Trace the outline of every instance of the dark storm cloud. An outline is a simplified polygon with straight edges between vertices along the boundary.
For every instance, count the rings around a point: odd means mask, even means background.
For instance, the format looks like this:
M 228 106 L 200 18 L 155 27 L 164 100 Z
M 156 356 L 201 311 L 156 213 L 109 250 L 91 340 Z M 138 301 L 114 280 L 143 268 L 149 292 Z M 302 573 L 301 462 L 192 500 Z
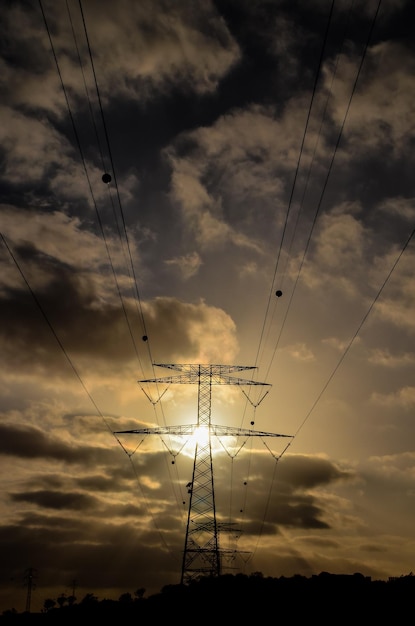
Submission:
M 74 480 L 78 486 L 84 489 L 101 492 L 112 491 L 116 488 L 120 488 L 120 482 L 119 477 L 115 478 L 113 475 L 113 472 L 108 472 L 108 475 L 98 474 L 82 477 L 75 477 Z M 129 477 L 131 480 L 131 472 L 129 472 Z
M 172 544 L 170 539 L 170 547 L 163 543 L 160 533 L 153 530 L 140 533 L 134 524 L 117 523 L 103 518 L 92 521 L 75 518 L 69 520 L 63 517 L 26 516 L 19 525 L 0 527 L 0 544 L 3 566 L 10 576 L 19 579 L 30 563 L 35 564 L 38 580 L 39 593 L 46 594 L 45 589 L 50 585 L 61 584 L 64 588 L 76 577 L 82 587 L 91 587 L 95 591 L 101 586 L 111 588 L 119 585 L 128 591 L 132 578 L 137 580 L 137 586 L 141 586 L 141 572 L 149 572 L 154 585 L 155 592 L 160 588 L 154 582 L 157 578 L 157 571 L 166 571 L 166 581 L 178 582 L 179 565 L 171 558 L 171 568 L 166 570 L 165 553 L 169 554 L 170 550 L 179 551 L 181 546 Z
M 128 475 L 125 480 L 120 480 L 120 473 L 116 464 L 113 471 L 108 468 L 108 475 L 99 475 L 81 476 L 75 473 L 65 473 L 57 474 L 54 470 L 47 474 L 47 466 L 37 473 L 32 473 L 26 481 L 26 490 L 9 494 L 10 500 L 31 502 L 40 507 L 70 509 L 74 508 L 74 504 L 87 509 L 103 512 L 107 515 L 118 517 L 140 516 L 146 513 L 146 506 L 139 501 L 130 501 L 126 504 L 118 502 L 117 497 L 125 490 L 129 495 L 134 493 L 134 478 L 129 467 Z M 29 488 L 35 494 L 33 500 L 31 500 Z M 92 496 L 88 501 L 88 493 Z M 116 499 L 110 499 L 111 494 Z M 78 494 L 80 499 L 76 502 Z
M 334 540 L 322 537 L 315 535 L 305 535 L 301 538 L 303 543 L 308 543 L 317 548 L 331 548 L 335 549 L 339 547 L 339 542 Z
M 306 494 L 302 495 L 296 494 L 285 497 L 280 493 L 275 495 L 270 504 L 267 514 L 267 521 L 287 527 L 296 528 L 319 529 L 327 529 L 331 526 L 324 520 L 325 514 L 325 507 L 323 503 L 320 503 L 318 497 Z
M 81 512 L 87 515 L 95 514 L 95 515 L 113 519 L 119 518 L 125 520 L 128 518 L 138 518 L 145 514 L 146 510 L 144 506 L 137 506 L 132 503 L 124 504 L 116 503 L 112 504 L 108 501 L 100 500 L 97 496 L 84 492 L 65 490 L 58 491 L 46 490 L 34 490 L 29 491 L 9 494 L 10 500 L 17 503 L 22 502 L 39 507 L 40 510 L 57 510 L 64 511 L 70 520 L 72 512 Z M 174 517 L 163 515 L 164 525 L 171 530 Z M 48 526 L 57 522 L 45 517 L 42 524 Z M 35 524 L 40 527 L 42 517 L 39 515 Z M 68 529 L 73 527 L 73 521 L 67 523 Z M 25 523 L 30 525 L 30 520 L 26 516 Z
M 317 457 L 304 456 L 298 455 L 293 456 L 289 455 L 285 455 L 281 460 L 277 472 L 278 482 L 284 483 L 288 483 L 292 489 L 311 489 L 315 487 L 327 485 L 333 482 L 341 480 L 351 480 L 355 478 L 353 472 L 349 469 L 343 469 L 337 464 L 331 460 Z
M 325 520 L 326 514 L 326 505 L 317 494 L 299 493 L 294 491 L 287 493 L 292 485 L 278 485 L 272 488 L 271 494 L 264 493 L 257 485 L 260 481 L 270 487 L 268 479 L 266 475 L 259 481 L 255 481 L 248 491 L 244 508 L 240 510 L 244 520 L 243 524 L 244 532 L 260 535 L 264 534 L 277 534 L 279 527 L 311 529 L 328 529 L 331 525 Z M 263 502 L 268 495 L 269 500 L 265 516 Z
M 380 547 L 378 544 L 366 543 L 365 544 L 361 544 L 360 549 L 363 551 L 378 553 L 387 552 L 388 548 L 384 547 Z
M 0 454 L 5 455 L 29 459 L 44 459 L 57 461 L 61 461 L 72 464 L 77 463 L 85 463 L 87 464 L 99 462 L 106 464 L 112 458 L 112 452 L 106 449 L 89 446 L 78 446 L 65 443 L 53 436 L 44 432 L 38 428 L 27 425 L 15 425 L 4 423 L 0 425 Z
M 108 470 L 108 475 L 102 474 L 95 474 L 84 476 L 74 473 L 69 473 L 65 472 L 59 473 L 56 472 L 55 466 L 50 466 L 51 472 L 47 474 L 44 468 L 48 466 L 43 466 L 42 471 L 29 477 L 27 483 L 31 485 L 34 490 L 69 491 L 79 488 L 83 490 L 89 490 L 95 493 L 102 493 L 114 491 L 120 488 L 120 481 L 115 479 L 112 471 Z M 94 468 L 96 463 L 93 463 Z
M 98 358 L 121 360 L 131 357 L 132 351 L 126 342 L 126 330 L 125 317 L 121 305 L 99 307 L 93 282 L 85 275 L 81 278 L 67 268 L 58 268 L 52 259 L 43 259 L 38 269 L 49 274 L 50 278 L 47 284 L 35 291 L 35 302 L 28 290 L 21 291 L 13 290 L 3 294 L 0 318 L 3 330 L 7 328 L 7 332 L 1 333 L 2 348 L 5 357 L 12 363 L 29 368 L 38 366 L 47 367 L 53 363 L 54 368 L 61 366 L 64 371 L 68 366 L 58 342 L 76 358 L 85 355 L 93 355 Z
M 60 228 L 69 229 L 68 236 L 76 236 L 78 228 L 68 224 L 63 225 L 57 220 L 46 239 L 52 251 L 48 254 L 42 253 L 40 243 L 17 242 L 13 256 L 18 260 L 18 267 L 24 278 L 20 285 L 11 277 L 1 293 L 0 322 L 0 338 L 3 358 L 10 364 L 35 373 L 50 370 L 54 375 L 68 373 L 68 360 L 76 368 L 80 359 L 86 368 L 90 359 L 113 369 L 113 363 L 126 367 L 148 348 L 141 339 L 145 332 L 150 337 L 157 353 L 170 360 L 191 358 L 215 346 L 222 354 L 235 352 L 234 323 L 222 310 L 207 306 L 201 301 L 194 303 L 182 302 L 176 298 L 162 297 L 141 304 L 146 317 L 145 331 L 137 304 L 132 298 L 124 270 L 117 276 L 118 288 L 107 280 L 107 270 L 101 269 L 99 261 L 91 254 L 91 246 L 103 244 L 94 238 L 79 244 L 86 247 L 78 257 L 71 257 L 72 266 L 65 258 L 62 247 L 56 246 L 56 238 L 61 235 Z M 222 337 L 222 346 L 218 347 L 218 332 Z M 210 327 L 212 336 L 207 337 L 206 332 Z M 120 293 L 121 285 L 127 293 Z M 90 267 L 86 267 L 90 255 Z
M 205 363 L 208 353 L 212 362 L 225 362 L 233 359 L 237 349 L 234 322 L 222 309 L 206 305 L 203 300 L 191 303 L 168 297 L 159 297 L 144 305 L 150 339 L 152 339 L 157 354 L 161 355 L 160 362 L 167 358 L 176 361 L 192 361 L 196 358 Z
M 283 494 L 294 494 L 321 487 L 340 481 L 350 482 L 356 478 L 355 473 L 348 467 L 343 468 L 333 460 L 322 458 L 317 456 L 297 455 L 287 453 L 279 460 L 275 470 L 272 466 L 273 461 L 268 458 L 263 454 L 252 455 L 250 462 L 252 475 L 248 481 L 248 486 L 252 482 L 254 483 L 253 494 L 260 494 L 258 498 L 263 498 L 270 484 L 272 475 L 272 488 Z M 226 457 L 223 457 L 221 463 L 216 460 L 217 474 L 221 476 L 220 481 L 226 473 Z M 266 481 L 261 477 L 268 477 Z
M 33 491 L 16 493 L 11 495 L 11 499 L 16 502 L 24 502 L 34 504 L 46 509 L 64 509 L 72 511 L 85 511 L 91 508 L 95 508 L 97 504 L 98 499 L 92 495 L 78 492 L 67 492 L 47 491 L 48 490 L 39 491 L 31 490 Z
M 308 529 L 327 529 L 332 528 L 327 516 L 327 503 L 319 492 L 319 487 L 324 488 L 339 481 L 349 481 L 357 477 L 350 469 L 342 469 L 333 461 L 316 457 L 297 455 L 289 455 L 281 457 L 272 480 L 269 461 L 261 454 L 258 458 L 252 457 L 250 463 L 252 475 L 246 481 L 246 494 L 239 500 L 246 502 L 240 512 L 243 514 L 245 532 L 257 534 L 277 534 L 279 526 Z M 223 464 L 216 473 L 219 492 L 226 492 L 227 477 L 226 464 Z M 268 501 L 266 513 L 264 517 L 263 501 Z M 222 505 L 222 497 L 218 494 L 217 500 Z M 233 499 L 236 500 L 237 491 L 235 487 Z
M 275 503 L 271 504 L 266 514 L 266 520 L 259 518 L 255 521 L 251 512 L 251 508 L 247 507 L 244 521 L 242 525 L 244 533 L 260 536 L 273 535 L 279 534 L 281 527 L 288 528 L 306 529 L 310 530 L 317 529 L 327 530 L 331 527 L 328 523 L 324 521 L 325 511 L 324 506 L 319 505 L 318 499 L 312 496 L 292 496 L 289 498 L 285 497 L 281 494 L 274 494 Z

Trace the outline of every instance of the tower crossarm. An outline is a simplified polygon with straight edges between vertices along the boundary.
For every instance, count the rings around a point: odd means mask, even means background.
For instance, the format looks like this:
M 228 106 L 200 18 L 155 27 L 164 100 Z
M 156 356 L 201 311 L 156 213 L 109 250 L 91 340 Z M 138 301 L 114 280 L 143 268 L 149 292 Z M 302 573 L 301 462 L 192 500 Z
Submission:
M 252 436 L 265 437 L 285 437 L 290 438 L 294 437 L 291 435 L 260 431 L 236 427 L 210 424 L 209 428 L 211 434 L 219 437 L 226 436 L 244 436 L 248 437 Z
M 230 373 L 238 371 L 258 369 L 254 366 L 233 365 L 215 364 L 205 364 L 207 365 L 199 364 L 163 364 L 155 363 L 152 365 L 159 367 L 163 367 L 175 370 L 176 371 L 184 371 L 189 373 L 193 372 L 197 375 L 204 370 L 218 373 L 219 374 L 226 373 Z
M 178 425 L 136 429 L 121 431 L 117 431 L 113 434 L 137 434 L 164 435 L 193 436 L 199 427 L 198 424 L 192 424 L 188 425 Z M 248 437 L 252 436 L 263 437 L 281 437 L 292 438 L 292 435 L 282 434 L 271 432 L 267 432 L 222 425 L 210 424 L 208 427 L 210 434 L 218 437 L 227 436 L 243 436 Z
M 190 425 L 162 426 L 163 427 L 144 428 L 121 431 L 115 431 L 114 435 L 115 434 L 138 434 L 161 435 L 170 435 L 189 436 L 193 435 L 198 427 L 197 424 L 192 424 Z
M 196 383 L 200 384 L 202 378 L 203 382 L 208 379 L 210 385 L 259 385 L 272 386 L 268 383 L 266 383 L 229 376 L 229 374 L 239 371 L 257 369 L 253 366 L 224 365 L 174 364 L 153 364 L 156 366 L 175 370 L 183 373 L 176 375 L 140 380 L 139 383 L 156 383 L 158 382 L 172 384 L 189 384 Z
M 200 376 L 190 372 L 186 374 L 139 380 L 140 383 L 155 383 L 178 384 L 184 384 L 199 383 L 200 379 Z M 240 378 L 218 374 L 212 374 L 209 382 L 212 385 L 254 385 L 271 386 L 271 384 Z

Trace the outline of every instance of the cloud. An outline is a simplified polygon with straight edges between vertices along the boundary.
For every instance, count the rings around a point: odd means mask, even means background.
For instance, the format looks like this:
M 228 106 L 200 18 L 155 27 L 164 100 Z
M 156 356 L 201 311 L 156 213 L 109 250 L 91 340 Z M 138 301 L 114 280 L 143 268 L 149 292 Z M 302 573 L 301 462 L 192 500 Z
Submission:
M 79 463 L 85 463 L 86 460 L 104 464 L 110 460 L 111 456 L 111 451 L 94 446 L 81 445 L 73 443 L 72 445 L 36 427 L 25 424 L 12 425 L 5 422 L 0 425 L 1 439 L 0 454 L 8 456 L 12 456 L 27 459 L 37 459 L 63 462 L 72 464 Z
M 386 350 L 376 349 L 371 352 L 368 357 L 370 362 L 377 365 L 393 369 L 410 366 L 415 363 L 415 357 L 411 352 L 406 352 L 395 354 L 391 353 L 390 350 Z
M 347 159 L 358 159 L 382 147 L 392 152 L 394 158 L 401 158 L 410 152 L 411 138 L 415 132 L 413 111 L 414 91 L 414 59 L 402 43 L 387 41 L 369 47 L 353 99 L 353 105 L 350 109 L 343 132 L 347 141 L 347 152 L 342 155 L 347 154 Z M 350 97 L 353 84 L 356 74 L 358 60 L 342 55 L 339 60 L 339 64 L 334 83 L 331 103 L 334 119 L 340 128 L 345 114 L 345 105 Z M 325 75 L 327 87 L 331 81 L 331 76 L 326 66 Z M 390 101 L 396 102 L 398 106 L 390 107 Z
M 276 120 L 272 109 L 268 107 L 252 106 L 246 110 L 235 110 L 217 120 L 212 126 L 181 134 L 172 145 L 165 149 L 164 154 L 172 169 L 170 196 L 180 211 L 186 229 L 204 249 L 215 249 L 230 243 L 236 247 L 262 257 L 265 251 L 257 242 L 267 218 L 282 220 L 282 213 L 276 209 L 284 202 L 284 188 L 280 178 L 296 165 L 293 149 L 298 131 L 296 116 L 299 109 L 294 104 L 292 109 L 288 109 L 283 120 Z M 290 132 L 291 125 L 294 135 Z
M 295 488 L 310 488 L 330 483 L 334 481 L 343 480 L 349 480 L 354 478 L 354 473 L 349 469 L 343 469 L 338 465 L 326 458 L 317 456 L 313 457 L 304 455 L 288 455 L 283 457 L 279 470 L 281 483 L 287 481 Z
M 345 351 L 351 341 L 345 341 L 337 337 L 329 337 L 322 340 L 323 344 L 327 345 L 333 348 L 337 351 L 341 353 Z M 353 339 L 353 343 L 356 344 L 361 342 L 361 337 L 357 337 Z
M 394 392 L 385 394 L 385 393 L 376 392 L 371 395 L 370 401 L 375 405 L 393 407 L 400 407 L 409 410 L 415 405 L 415 387 L 407 386 Z
M 232 363 L 239 350 L 236 335 L 236 328 L 232 319 L 221 309 L 208 305 L 202 300 L 196 303 L 188 303 L 169 297 L 160 297 L 143 305 L 149 337 L 153 342 L 155 353 L 162 356 L 161 361 L 167 357 L 169 362 L 188 362 L 211 363 Z
M 380 213 L 384 213 L 388 219 L 395 217 L 401 218 L 402 221 L 406 220 L 411 227 L 415 218 L 415 200 L 412 198 L 407 198 L 396 196 L 392 198 L 387 198 L 383 201 L 379 203 L 378 209 Z
M 155 92 L 168 92 L 178 86 L 201 94 L 213 91 L 219 81 L 240 58 L 240 52 L 237 44 L 231 36 L 224 21 L 218 14 L 210 2 L 197 2 L 192 11 L 187 11 L 185 3 L 179 1 L 172 9 L 161 2 L 146 1 L 138 5 L 120 0 L 115 12 L 110 2 L 101 2 L 98 10 L 94 5 L 84 7 L 83 15 L 97 75 L 105 74 L 106 80 L 101 82 L 101 94 L 106 102 L 115 97 L 127 97 L 143 102 Z M 45 13 L 55 52 L 67 91 L 73 96 L 79 96 L 84 89 L 79 70 L 78 53 L 85 66 L 84 77 L 89 87 L 91 96 L 95 96 L 86 38 L 80 12 L 72 7 L 69 14 L 73 30 L 69 26 L 69 19 L 62 19 L 54 4 L 46 3 Z M 48 52 L 53 63 L 50 45 L 42 29 L 35 27 L 32 17 L 31 29 L 33 38 L 39 41 L 39 45 Z M 47 102 L 36 96 L 33 100 L 37 105 L 47 106 Z M 25 46 L 24 37 L 20 36 L 21 45 Z
M 126 297 L 108 288 L 102 242 L 91 233 L 82 229 L 79 219 L 66 217 L 62 213 L 33 215 L 6 210 L 4 234 L 11 239 L 15 257 L 25 278 L 26 285 L 17 269 L 8 272 L 2 295 L 0 340 L 3 360 L 25 369 L 47 369 L 53 365 L 54 372 L 64 371 L 69 357 L 76 366 L 82 361 L 85 367 L 89 358 L 99 359 L 108 368 L 113 368 L 114 361 L 123 362 L 125 367 L 135 358 L 128 325 L 137 315 L 137 303 L 127 290 L 133 286 L 124 267 L 115 265 L 118 289 L 125 287 Z M 160 298 L 140 304 L 147 317 L 147 332 L 158 354 L 162 353 L 167 360 L 199 360 L 203 362 L 233 359 L 238 350 L 234 323 L 224 311 L 201 302 L 186 303 L 174 298 Z M 143 327 L 135 339 L 138 350 L 142 349 Z M 186 261 L 197 265 L 198 257 L 194 256 Z M 5 267 L 10 267 L 10 260 L 3 256 Z M 26 227 L 24 233 L 20 228 L 24 221 Z
M 285 347 L 284 350 L 294 359 L 302 361 L 307 362 L 315 360 L 315 357 L 312 351 L 306 344 L 302 343 L 294 344 Z
M 74 492 L 67 492 L 63 493 L 55 491 L 32 491 L 28 492 L 22 492 L 12 495 L 12 499 L 16 502 L 21 502 L 35 504 L 46 509 L 55 509 L 59 510 L 63 508 L 67 510 L 78 511 L 85 511 L 91 506 L 95 506 L 97 499 L 89 494 Z
M 184 280 L 188 280 L 197 274 L 203 262 L 197 252 L 194 252 L 187 255 L 166 260 L 165 262 L 167 266 L 172 267 L 177 269 Z
M 65 137 L 48 120 L 32 117 L 23 112 L 2 106 L 0 111 L 3 122 L 0 131 L 0 139 L 7 158 L 2 171 L 2 178 L 13 184 L 27 185 L 32 182 L 37 183 L 50 173 L 50 168 L 55 167 L 67 172 L 68 180 L 72 177 L 80 178 L 81 172 L 80 165 L 75 163 L 73 159 L 74 155 L 73 148 Z M 76 186 L 72 184 L 72 190 L 75 197 L 80 194 Z

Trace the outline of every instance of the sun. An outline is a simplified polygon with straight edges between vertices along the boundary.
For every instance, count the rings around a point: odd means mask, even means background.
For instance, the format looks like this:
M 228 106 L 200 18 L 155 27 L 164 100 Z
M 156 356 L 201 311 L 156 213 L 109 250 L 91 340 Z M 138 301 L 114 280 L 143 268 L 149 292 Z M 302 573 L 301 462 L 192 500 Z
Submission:
M 201 425 L 197 426 L 195 425 L 192 429 L 192 434 L 186 436 L 186 441 L 183 447 L 183 452 L 189 457 L 193 458 L 196 450 L 197 449 L 201 450 L 210 444 L 212 454 L 216 454 L 221 448 L 216 437 L 211 433 L 208 425 Z
M 200 447 L 206 446 L 209 442 L 209 426 L 196 426 L 194 433 L 190 436 L 189 440 L 193 445 L 197 445 Z

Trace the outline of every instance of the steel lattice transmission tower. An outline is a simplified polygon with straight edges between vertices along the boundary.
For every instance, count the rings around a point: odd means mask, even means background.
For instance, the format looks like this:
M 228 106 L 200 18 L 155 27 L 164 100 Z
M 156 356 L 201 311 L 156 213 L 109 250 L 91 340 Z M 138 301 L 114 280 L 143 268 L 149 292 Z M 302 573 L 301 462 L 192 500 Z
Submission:
M 138 381 L 143 383 L 198 384 L 198 412 L 196 424 L 147 428 L 124 431 L 118 431 L 118 434 L 194 435 L 200 429 L 206 429 L 206 437 L 196 441 L 192 479 L 188 486 L 190 497 L 182 566 L 181 583 L 187 583 L 201 575 L 219 576 L 221 572 L 221 556 L 228 551 L 220 549 L 219 538 L 220 531 L 231 531 L 230 524 L 218 523 L 216 514 L 211 436 L 232 436 L 289 437 L 293 436 L 213 424 L 211 418 L 212 385 L 267 385 L 269 384 L 229 376 L 229 374 L 240 371 L 256 369 L 254 366 L 185 364 L 154 364 L 155 366 L 164 367 L 181 372 L 181 374 Z
M 25 572 L 24 580 L 27 587 L 26 606 L 26 612 L 30 613 L 31 607 L 31 602 L 32 590 L 36 588 L 35 581 L 36 570 L 31 567 Z

